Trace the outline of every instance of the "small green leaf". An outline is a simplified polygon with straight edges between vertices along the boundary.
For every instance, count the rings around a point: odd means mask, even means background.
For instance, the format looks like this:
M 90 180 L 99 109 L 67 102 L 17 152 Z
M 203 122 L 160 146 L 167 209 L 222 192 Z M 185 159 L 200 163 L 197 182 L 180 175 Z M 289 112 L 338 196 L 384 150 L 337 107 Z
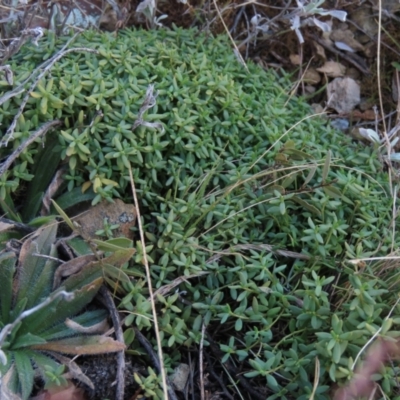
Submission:
M 40 111 L 42 114 L 46 114 L 47 112 L 47 106 L 48 102 L 47 97 L 42 97 L 40 103 Z
M 304 200 L 298 196 L 294 195 L 291 199 L 292 200 L 299 204 L 307 210 L 316 215 L 319 217 L 321 217 L 321 213 L 319 209 L 318 209 L 313 205 Z
M 310 168 L 309 172 L 303 184 L 303 187 L 306 187 L 310 181 L 311 181 L 314 176 L 317 169 L 317 166 L 315 165 L 311 167 Z
M 64 220 L 73 232 L 74 230 L 75 232 L 76 228 L 72 222 L 69 218 L 64 212 L 58 205 L 54 200 L 51 200 L 53 205 L 56 209 L 59 214 Z
M 241 331 L 243 327 L 243 323 L 242 319 L 237 319 L 235 325 L 235 330 L 237 331 Z
M 331 186 L 333 185 L 323 186 L 323 192 L 324 190 L 325 194 L 333 198 L 342 198 L 342 194 L 339 189 L 336 189 L 338 188 Z

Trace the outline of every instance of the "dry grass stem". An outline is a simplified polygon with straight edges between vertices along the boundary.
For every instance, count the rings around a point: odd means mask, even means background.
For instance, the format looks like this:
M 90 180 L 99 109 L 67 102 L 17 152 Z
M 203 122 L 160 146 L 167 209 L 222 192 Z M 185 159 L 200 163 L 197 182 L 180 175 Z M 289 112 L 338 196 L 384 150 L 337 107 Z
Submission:
M 157 313 L 154 300 L 152 287 L 150 270 L 147 257 L 145 239 L 142 225 L 139 205 L 137 197 L 135 185 L 131 168 L 128 168 L 129 174 L 131 187 L 134 200 L 134 204 L 137 212 L 137 218 L 140 237 L 143 253 L 143 260 L 145 267 L 152 310 L 154 326 L 158 350 L 158 354 L 160 365 L 160 370 L 162 379 L 163 387 L 163 391 L 165 400 L 169 400 L 168 393 L 168 389 L 163 357 L 162 346 L 159 330 Z
M 204 386 L 204 380 L 203 359 L 203 354 L 204 342 L 205 330 L 206 328 L 204 322 L 202 325 L 201 336 L 201 338 L 199 350 L 199 366 L 200 380 L 200 384 L 201 400 L 206 400 Z

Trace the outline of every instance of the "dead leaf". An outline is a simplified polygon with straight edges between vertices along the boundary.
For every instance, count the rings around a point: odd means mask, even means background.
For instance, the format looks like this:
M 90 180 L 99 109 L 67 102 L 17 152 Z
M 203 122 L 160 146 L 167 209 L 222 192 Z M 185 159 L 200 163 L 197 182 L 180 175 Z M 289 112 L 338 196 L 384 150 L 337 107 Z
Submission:
M 373 37 L 378 34 L 379 28 L 378 21 L 376 17 L 376 13 L 371 7 L 367 7 L 355 7 L 353 11 L 349 14 L 349 20 L 353 21 L 359 27 L 360 31 L 366 33 L 362 36 L 358 36 L 359 38 L 362 37 L 364 38 L 363 43 L 370 42 Z
M 357 68 L 353 67 L 350 67 L 346 69 L 346 76 L 351 78 L 357 81 L 361 79 L 361 74 L 359 70 Z
M 301 63 L 301 57 L 297 54 L 291 54 L 289 58 L 290 58 L 290 62 L 294 65 L 300 65 Z
M 73 360 L 58 353 L 53 352 L 49 352 L 50 355 L 68 367 L 68 372 L 64 375 L 69 375 L 68 378 L 72 378 L 78 380 L 83 383 L 84 383 L 89 387 L 94 390 L 94 385 L 92 381 L 86 376 L 78 365 Z
M 6 223 L 4 222 L 0 222 L 0 232 L 2 233 L 7 231 L 13 229 L 15 225 L 13 224 Z
M 393 357 L 399 359 L 399 342 L 394 343 L 389 341 L 379 340 L 373 345 L 371 347 L 368 351 L 365 359 L 361 366 L 357 368 L 353 377 L 349 383 L 344 387 L 335 392 L 333 399 L 338 400 L 352 400 L 361 397 L 369 397 L 373 391 L 376 384 L 371 376 L 381 370 L 384 363 L 388 363 Z
M 344 76 L 344 75 L 346 71 L 346 67 L 340 63 L 338 62 L 331 61 L 327 61 L 322 67 L 315 69 L 318 71 L 322 73 L 323 73 L 329 77 L 339 77 Z
M 346 77 L 347 78 L 336 78 L 331 82 L 327 85 L 328 106 L 334 109 L 339 113 L 344 114 L 351 112 L 354 108 L 354 107 L 360 103 L 360 87 L 357 82 L 350 78 Z
M 101 354 L 125 350 L 125 344 L 108 337 L 101 335 L 92 335 L 94 336 L 72 337 L 54 341 L 50 341 L 46 343 L 31 346 L 32 349 L 47 351 L 52 351 L 62 353 L 75 355 L 94 354 Z
M 113 231 L 115 233 L 115 237 L 124 236 L 133 240 L 133 233 L 130 228 L 134 227 L 136 222 L 136 212 L 135 207 L 131 204 L 127 204 L 119 199 L 115 199 L 113 204 L 106 201 L 101 202 L 84 213 L 74 218 L 74 219 L 80 226 L 80 233 L 84 238 L 93 239 L 96 231 L 102 230 L 104 226 L 104 220 L 106 219 L 110 225 L 119 225 L 119 228 Z
M 45 216 L 49 215 L 50 212 L 51 200 L 60 187 L 64 180 L 63 176 L 65 171 L 64 168 L 60 168 L 55 174 L 50 184 L 47 189 L 42 201 L 43 205 L 42 206 L 41 212 L 41 216 Z
M 109 325 L 106 319 L 88 327 L 83 326 L 76 322 L 72 320 L 67 318 L 65 322 L 65 325 L 69 328 L 75 331 L 80 333 L 91 334 L 103 334 L 109 329 Z
M 85 255 L 73 259 L 59 266 L 55 272 L 54 276 L 53 285 L 53 290 L 60 286 L 61 280 L 63 278 L 65 278 L 80 271 L 83 267 L 91 262 L 97 261 L 96 256 L 92 255 Z
M 327 59 L 324 47 L 322 46 L 318 43 L 314 41 L 313 43 L 316 49 L 318 55 L 322 57 L 323 60 L 325 60 Z
M 363 112 L 359 110 L 353 110 L 351 114 L 352 118 L 355 119 L 360 119 L 364 120 L 373 121 L 377 119 L 381 119 L 381 118 L 380 114 L 376 114 L 372 109 L 364 111 Z
M 85 394 L 85 391 L 81 388 L 76 387 L 70 380 L 66 386 L 54 386 L 46 390 L 41 391 L 38 395 L 30 398 L 30 400 L 86 400 L 87 398 Z
M 330 37 L 331 41 L 342 43 L 348 46 L 354 51 L 364 51 L 364 46 L 355 39 L 352 31 L 348 29 L 336 29 L 331 32 Z
M 313 68 L 310 68 L 304 73 L 303 78 L 304 82 L 309 84 L 312 85 L 318 84 L 321 80 L 321 77 L 317 70 Z
M 22 400 L 22 398 L 18 395 L 12 392 L 8 387 L 9 384 L 12 379 L 14 369 L 13 365 L 7 372 L 4 376 L 1 377 L 0 386 L 0 400 Z
M 208 274 L 210 273 L 207 271 L 199 271 L 199 272 L 186 276 L 180 276 L 168 284 L 163 286 L 156 290 L 153 294 L 153 299 L 156 299 L 157 295 L 160 295 L 165 296 L 172 290 L 177 286 L 184 282 L 187 282 L 187 280 L 193 278 Z M 150 301 L 150 296 L 149 299 Z
M 0 72 L 2 72 L 3 73 L 8 84 L 8 85 L 12 86 L 14 81 L 14 77 L 13 72 L 10 65 L 6 64 L 8 65 L 0 66 Z

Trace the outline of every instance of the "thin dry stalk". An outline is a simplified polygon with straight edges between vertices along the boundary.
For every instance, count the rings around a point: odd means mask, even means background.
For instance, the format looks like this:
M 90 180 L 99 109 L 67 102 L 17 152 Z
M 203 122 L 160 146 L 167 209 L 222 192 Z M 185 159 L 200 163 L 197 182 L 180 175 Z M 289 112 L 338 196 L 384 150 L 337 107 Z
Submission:
M 134 204 L 137 212 L 138 225 L 143 253 L 143 260 L 145 267 L 152 310 L 154 326 L 158 350 L 158 354 L 160 365 L 160 370 L 162 378 L 164 398 L 165 400 L 169 400 L 168 393 L 168 389 L 163 357 L 162 346 L 159 330 L 158 319 L 153 294 L 153 290 L 151 282 L 151 278 L 148 260 L 146 250 L 146 246 L 142 224 L 141 220 L 141 216 L 135 185 L 131 168 L 128 168 L 132 192 L 134 200 Z
M 295 124 L 292 126 L 277 139 L 257 160 L 253 161 L 255 162 L 250 166 L 249 170 L 251 170 L 260 160 L 264 158 L 266 154 L 267 154 L 279 143 L 280 143 L 283 138 L 297 126 L 307 119 L 313 118 L 317 116 L 321 116 L 326 114 L 326 112 L 322 112 L 320 113 L 313 114 L 305 117 L 300 120 Z
M 305 254 L 294 252 L 287 250 L 279 249 L 275 249 L 274 246 L 267 244 L 248 244 L 244 245 L 239 245 L 233 246 L 226 250 L 224 250 L 217 252 L 213 251 L 201 246 L 197 247 L 203 250 L 214 254 L 207 260 L 207 264 L 218 260 L 222 257 L 227 255 L 228 256 L 238 255 L 243 256 L 243 254 L 239 251 L 243 250 L 247 250 L 268 251 L 280 256 L 297 259 L 305 260 L 310 261 L 311 257 Z
M 316 391 L 317 390 L 320 376 L 320 363 L 318 357 L 316 357 L 315 362 L 315 371 L 314 378 L 313 389 L 309 400 L 314 400 L 314 398 Z
M 358 360 L 358 359 L 364 351 L 373 341 L 379 334 L 381 332 L 383 325 L 375 332 L 375 333 L 370 339 L 362 348 L 357 355 L 355 359 L 351 369 L 354 370 L 354 368 Z M 398 303 L 399 303 L 400 299 L 398 299 L 391 309 L 386 317 L 383 322 L 387 321 L 390 317 Z
M 241 63 L 245 68 L 247 72 L 249 72 L 248 68 L 234 40 L 231 35 L 229 30 L 224 21 L 218 6 L 216 0 L 213 0 L 214 4 L 215 7 L 219 17 L 223 25 L 225 30 L 229 37 L 234 47 L 236 56 L 238 57 Z
M 204 383 L 204 379 L 203 358 L 203 354 L 204 342 L 205 330 L 206 328 L 204 322 L 202 325 L 201 338 L 199 352 L 199 364 L 200 380 L 200 384 L 201 400 L 206 400 L 205 396 Z
M 384 363 L 389 361 L 394 356 L 398 358 L 399 354 L 399 342 L 395 343 L 390 341 L 386 341 L 382 340 L 375 344 L 368 352 L 363 364 L 356 372 L 353 378 L 348 385 L 336 391 L 333 398 L 335 400 L 353 400 L 362 397 L 372 398 L 369 396 L 376 391 L 377 387 L 376 383 L 371 379 L 373 374 L 377 373 L 382 367 Z
M 382 116 L 384 115 L 383 98 L 382 94 L 381 81 L 381 42 L 382 20 L 382 0 L 379 0 L 378 5 L 379 9 L 378 14 L 378 25 L 377 48 L 377 70 L 378 92 L 380 109 Z M 387 133 L 387 128 L 385 118 L 382 119 L 383 129 L 383 133 L 386 144 L 387 154 L 388 158 L 388 162 L 390 162 L 390 155 L 392 151 L 392 147 Z M 388 170 L 390 189 L 391 196 L 393 197 L 395 196 L 394 189 L 392 183 L 392 176 L 391 165 Z M 393 215 L 395 215 L 395 209 L 393 209 Z M 394 224 L 394 220 L 391 222 Z M 392 243 L 392 249 L 393 247 L 393 241 Z
M 163 286 L 156 290 L 153 294 L 153 298 L 154 302 L 157 298 L 157 295 L 165 296 L 173 289 L 177 286 L 184 282 L 187 282 L 189 278 L 190 279 L 196 277 L 200 277 L 200 276 L 209 274 L 209 272 L 207 271 L 199 271 L 199 272 L 192 274 L 188 276 L 180 276 L 178 277 L 168 284 Z
M 229 379 L 231 383 L 234 387 L 241 400 L 245 400 L 239 389 L 237 384 L 236 383 L 235 378 L 234 380 L 231 374 L 230 374 L 228 370 L 223 363 L 220 362 L 221 365 Z

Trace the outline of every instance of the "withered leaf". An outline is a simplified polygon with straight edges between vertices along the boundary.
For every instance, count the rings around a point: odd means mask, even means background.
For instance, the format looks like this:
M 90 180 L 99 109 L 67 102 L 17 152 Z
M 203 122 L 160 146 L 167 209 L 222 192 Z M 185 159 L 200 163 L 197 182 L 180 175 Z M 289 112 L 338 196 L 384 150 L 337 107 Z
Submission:
M 32 349 L 47 351 L 53 351 L 61 353 L 76 355 L 93 354 L 101 354 L 125 350 L 125 344 L 108 337 L 101 335 L 95 335 L 91 336 L 84 336 L 67 338 L 60 340 L 47 342 L 47 343 L 31 346 Z

